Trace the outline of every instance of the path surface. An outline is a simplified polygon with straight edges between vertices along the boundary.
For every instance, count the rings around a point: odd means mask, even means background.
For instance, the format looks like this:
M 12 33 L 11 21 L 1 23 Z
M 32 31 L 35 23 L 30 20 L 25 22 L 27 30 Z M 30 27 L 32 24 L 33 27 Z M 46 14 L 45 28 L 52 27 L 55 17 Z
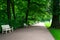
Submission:
M 45 27 L 41 26 L 31 26 L 33 27 L 26 28 L 18 29 L 11 33 L 5 34 L 1 34 L 0 36 L 0 40 L 54 40 L 54 39 L 50 33 Z M 38 25 L 37 23 L 36 25 Z M 40 24 L 39 23 L 39 25 L 40 25 Z

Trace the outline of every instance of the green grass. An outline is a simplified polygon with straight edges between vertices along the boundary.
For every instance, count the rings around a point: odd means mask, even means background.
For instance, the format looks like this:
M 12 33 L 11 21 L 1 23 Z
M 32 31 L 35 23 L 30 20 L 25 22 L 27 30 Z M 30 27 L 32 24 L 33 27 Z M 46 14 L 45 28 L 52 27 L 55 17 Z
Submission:
M 51 34 L 52 34 L 55 39 L 56 40 L 60 40 L 60 29 L 56 29 L 50 28 L 49 30 Z M 51 25 L 51 23 L 47 22 L 45 22 L 45 25 L 48 29 Z
M 55 39 L 56 40 L 60 40 L 60 29 L 50 29 L 51 34 L 52 34 Z

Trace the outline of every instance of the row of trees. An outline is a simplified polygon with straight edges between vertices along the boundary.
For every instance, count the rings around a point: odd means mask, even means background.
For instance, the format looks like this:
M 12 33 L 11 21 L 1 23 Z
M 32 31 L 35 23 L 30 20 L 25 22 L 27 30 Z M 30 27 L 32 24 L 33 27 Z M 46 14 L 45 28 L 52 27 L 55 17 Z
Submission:
M 50 25 L 54 28 L 56 28 L 59 24 L 59 0 L 7 0 L 3 1 L 5 0 L 0 0 L 1 1 L 0 6 L 1 4 L 0 9 L 0 13 L 1 13 L 0 17 L 1 15 L 0 20 L 0 25 L 4 24 L 8 24 L 8 23 L 12 26 L 14 26 L 14 28 L 24 27 L 22 26 L 25 22 L 27 25 L 30 25 L 35 22 L 37 21 L 41 21 L 50 20 L 52 18 L 52 25 Z M 52 16 L 52 14 L 53 15 L 53 19 Z

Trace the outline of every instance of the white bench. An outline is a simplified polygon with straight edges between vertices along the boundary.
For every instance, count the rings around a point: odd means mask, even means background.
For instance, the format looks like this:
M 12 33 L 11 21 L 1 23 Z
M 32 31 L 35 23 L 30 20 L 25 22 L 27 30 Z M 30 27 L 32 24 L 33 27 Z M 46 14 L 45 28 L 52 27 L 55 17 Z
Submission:
M 13 31 L 13 26 L 11 29 L 9 25 L 1 25 L 2 29 L 2 33 L 4 33 L 5 30 L 6 33 L 6 35 L 8 30 L 10 32 Z

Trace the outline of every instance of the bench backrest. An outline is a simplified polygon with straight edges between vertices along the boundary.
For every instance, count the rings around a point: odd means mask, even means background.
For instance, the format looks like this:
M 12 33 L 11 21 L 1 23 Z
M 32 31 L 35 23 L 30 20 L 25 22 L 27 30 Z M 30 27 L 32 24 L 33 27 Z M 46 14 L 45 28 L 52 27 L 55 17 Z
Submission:
M 7 29 L 11 27 L 8 25 L 1 25 L 2 29 Z

